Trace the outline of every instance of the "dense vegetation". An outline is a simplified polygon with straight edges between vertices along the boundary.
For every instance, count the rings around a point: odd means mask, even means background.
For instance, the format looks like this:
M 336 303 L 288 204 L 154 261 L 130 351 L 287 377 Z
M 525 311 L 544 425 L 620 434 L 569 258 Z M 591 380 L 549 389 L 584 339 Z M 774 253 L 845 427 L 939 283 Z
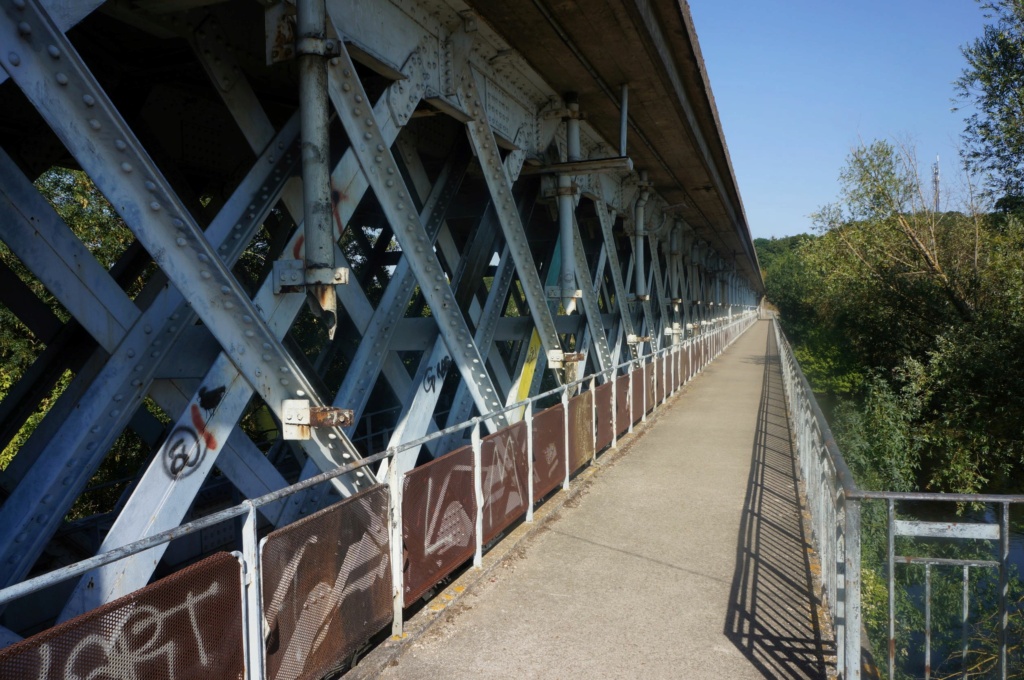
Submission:
M 797 346 L 798 358 L 816 388 L 834 398 L 833 421 L 845 453 L 863 485 L 877 488 L 972 492 L 1021 490 L 1024 483 L 1024 375 L 1024 222 L 1014 213 L 936 212 L 929 210 L 910 153 L 883 141 L 854 150 L 841 177 L 841 203 L 824 207 L 817 215 L 819 234 L 758 241 L 768 296 L 780 309 L 784 327 Z
M 1024 1 L 998 0 L 981 4 L 989 21 L 982 36 L 962 50 L 967 66 L 953 85 L 961 103 L 974 111 L 965 121 L 962 156 L 967 186 L 955 210 L 941 209 L 921 178 L 913 149 L 880 140 L 854 149 L 840 173 L 839 200 L 814 214 L 815 233 L 756 242 L 769 300 L 776 305 L 799 360 L 824 405 L 837 441 L 861 488 L 909 491 L 1024 493 L 1024 143 Z M 970 649 L 965 667 L 960 663 L 960 575 L 937 568 L 932 574 L 933 651 L 933 677 L 995 677 L 998 656 L 997 613 L 998 585 L 994 572 L 971 570 Z M 883 503 L 863 504 L 862 587 L 864 622 L 877 652 L 887 648 L 888 614 L 886 511 Z M 896 569 L 897 677 L 917 677 L 924 659 L 922 641 L 911 634 L 923 630 L 922 566 Z M 897 554 L 993 559 L 992 545 L 985 541 L 933 542 L 900 538 L 896 542 Z M 1008 677 L 1024 678 L 1024 588 L 1016 574 L 1011 574 Z M 897 515 L 914 516 L 924 508 L 897 506 Z M 961 506 L 957 510 L 982 518 L 985 508 Z

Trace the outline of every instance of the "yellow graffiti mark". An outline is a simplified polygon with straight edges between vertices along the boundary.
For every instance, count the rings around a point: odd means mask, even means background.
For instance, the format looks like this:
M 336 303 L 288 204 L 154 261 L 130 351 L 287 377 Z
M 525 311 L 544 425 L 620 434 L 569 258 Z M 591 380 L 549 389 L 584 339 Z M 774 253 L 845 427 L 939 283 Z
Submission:
M 531 337 L 526 360 L 524 363 L 519 383 L 517 394 L 517 401 L 521 401 L 530 396 L 530 390 L 532 383 L 533 376 L 537 367 L 537 360 L 539 356 L 541 348 L 541 342 L 538 332 L 534 330 Z

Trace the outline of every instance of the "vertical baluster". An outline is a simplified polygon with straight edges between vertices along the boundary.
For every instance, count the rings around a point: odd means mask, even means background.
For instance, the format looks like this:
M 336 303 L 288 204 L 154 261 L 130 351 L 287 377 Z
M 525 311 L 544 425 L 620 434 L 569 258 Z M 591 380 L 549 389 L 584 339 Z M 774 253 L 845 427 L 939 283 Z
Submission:
M 925 680 L 930 680 L 931 672 L 931 564 L 926 562 L 925 567 L 925 669 Z
M 392 635 L 397 638 L 403 637 L 404 580 L 403 523 L 402 518 L 402 484 L 405 477 L 400 474 L 394 456 L 390 461 L 387 473 L 387 483 L 389 488 L 388 527 L 392 578 L 393 602 L 393 614 Z
M 969 595 L 969 566 L 964 564 L 963 569 L 962 615 L 962 680 L 967 680 L 968 675 L 967 666 L 968 644 Z
M 887 535 L 888 575 L 888 604 L 889 626 L 888 653 L 888 676 L 890 680 L 894 679 L 895 657 L 895 577 L 894 571 L 895 567 L 894 500 L 890 498 L 887 503 L 888 507 Z

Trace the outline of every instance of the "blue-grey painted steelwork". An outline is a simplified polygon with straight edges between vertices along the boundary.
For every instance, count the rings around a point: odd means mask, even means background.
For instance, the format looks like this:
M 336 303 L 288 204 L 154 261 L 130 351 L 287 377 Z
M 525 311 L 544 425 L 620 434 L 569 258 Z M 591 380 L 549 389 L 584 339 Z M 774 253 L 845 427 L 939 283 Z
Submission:
M 383 444 L 405 452 L 401 472 L 455 442 L 465 428 L 437 429 L 484 414 L 488 431 L 529 416 L 539 392 L 589 372 L 595 385 L 642 367 L 642 347 L 702 347 L 757 303 L 762 281 L 686 7 L 653 8 L 638 0 L 600 0 L 627 9 L 634 30 L 624 31 L 602 10 L 583 33 L 564 9 L 525 2 L 299 0 L 295 3 L 67 3 L 60 0 L 0 0 L 0 209 L 4 264 L 26 283 L 0 293 L 0 303 L 24 323 L 16 328 L 39 351 L 0 403 L 0 448 L 15 454 L 1 474 L 0 585 L 19 587 L 40 570 L 74 563 L 72 594 L 35 593 L 0 612 L 0 644 L 112 601 L 210 552 L 242 545 L 245 564 L 255 560 L 257 537 L 377 481 L 362 459 L 380 462 Z M 113 267 L 94 258 L 96 244 L 62 221 L 33 182 L 50 167 L 82 169 L 137 241 Z M 596 29 L 639 56 L 614 74 L 588 51 Z M 545 290 L 571 270 L 583 304 L 562 310 Z M 200 521 L 243 498 L 256 498 L 239 524 Z M 128 459 L 133 467 L 112 483 L 96 475 Z M 249 579 L 246 616 L 258 620 L 258 590 Z M 554 207 L 562 203 L 565 231 L 560 242 Z M 533 51 L 559 55 L 558 65 L 531 58 Z M 257 654 L 259 633 L 250 629 L 247 652 Z M 354 412 L 354 425 L 341 428 L 342 409 Z M 692 59 L 698 68 L 680 73 L 679 59 Z M 552 177 L 569 179 L 561 200 Z M 650 105 L 627 107 L 627 92 Z M 560 67 L 575 71 L 567 88 Z M 327 426 L 307 425 L 318 414 Z

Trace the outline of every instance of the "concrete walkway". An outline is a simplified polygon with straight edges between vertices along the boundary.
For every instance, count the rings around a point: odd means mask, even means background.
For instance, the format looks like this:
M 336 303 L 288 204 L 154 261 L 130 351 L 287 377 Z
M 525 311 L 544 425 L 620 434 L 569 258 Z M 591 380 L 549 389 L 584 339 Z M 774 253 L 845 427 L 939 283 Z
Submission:
M 799 678 L 826 678 L 833 650 L 813 584 L 813 555 L 802 523 L 779 372 L 769 322 L 759 322 L 664 407 L 627 453 L 608 465 L 587 490 L 478 585 L 383 672 L 383 678 Z

